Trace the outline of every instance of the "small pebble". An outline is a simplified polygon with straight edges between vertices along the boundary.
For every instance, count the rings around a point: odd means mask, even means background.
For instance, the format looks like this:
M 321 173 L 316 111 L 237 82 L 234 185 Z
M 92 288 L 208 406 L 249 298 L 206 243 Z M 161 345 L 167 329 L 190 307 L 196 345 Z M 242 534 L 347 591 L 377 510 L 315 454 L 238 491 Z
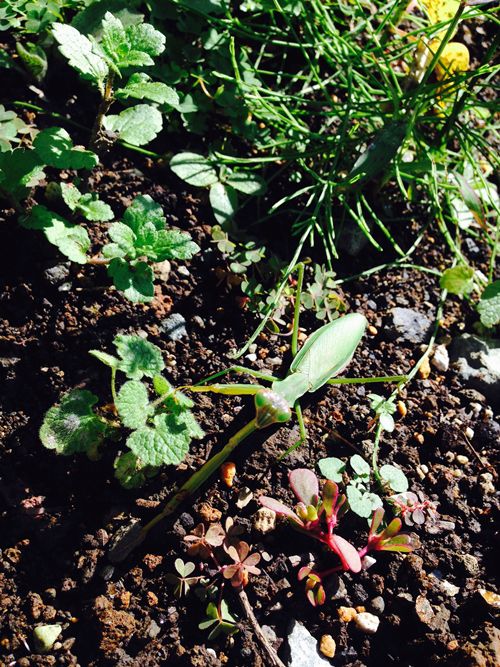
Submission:
M 427 379 L 431 373 L 431 369 L 428 357 L 425 357 L 421 363 L 418 372 L 419 377 L 422 379 Z
M 362 568 L 363 570 L 367 570 L 371 567 L 376 563 L 376 559 L 372 556 L 366 555 L 362 560 Z
M 340 620 L 346 623 L 348 623 L 356 619 L 358 615 L 357 611 L 351 607 L 340 606 L 337 611 Z
M 419 433 L 415 433 L 413 437 L 414 437 L 414 439 L 418 444 L 423 445 L 425 440 L 423 435 Z
M 335 656 L 336 648 L 336 643 L 331 635 L 326 634 L 321 637 L 319 651 L 328 658 L 332 658 Z
M 62 631 L 62 627 L 58 623 L 53 625 L 41 625 L 35 628 L 33 632 L 34 640 L 36 649 L 40 652 L 45 653 L 51 650 Z
M 449 369 L 450 360 L 447 348 L 443 345 L 439 345 L 435 348 L 432 360 L 432 364 L 439 372 L 444 373 Z
M 182 276 L 188 277 L 191 275 L 188 268 L 184 265 L 180 265 L 177 270 L 179 274 L 184 275 Z
M 380 614 L 384 613 L 385 607 L 385 602 L 383 598 L 384 597 L 378 596 L 371 600 L 371 605 L 372 609 Z
M 253 519 L 253 528 L 257 531 L 263 534 L 267 533 L 274 530 L 276 522 L 276 513 L 268 508 L 262 507 L 254 514 Z
M 357 615 L 354 621 L 359 630 L 368 634 L 375 634 L 377 631 L 380 623 L 380 619 L 376 616 L 368 612 L 364 612 Z
M 186 320 L 180 313 L 172 313 L 169 317 L 163 320 L 160 324 L 160 329 L 170 341 L 177 341 L 188 335 L 185 325 L 186 325 Z
M 471 440 L 474 438 L 474 434 L 475 434 L 474 430 L 470 427 L 467 427 L 465 430 L 465 434 L 468 439 Z
M 441 580 L 440 583 L 440 587 L 445 594 L 451 597 L 455 596 L 459 593 L 460 589 L 459 587 L 445 580 Z
M 456 457 L 456 461 L 461 465 L 466 465 L 468 462 L 469 464 L 469 459 L 467 456 L 463 455 L 457 455 Z
M 247 355 L 246 354 L 245 359 L 246 359 L 251 362 L 255 362 L 257 360 L 257 356 L 255 353 L 251 353 Z
M 378 334 L 378 330 L 373 325 L 369 325 L 367 328 L 367 332 L 371 335 L 374 336 Z
M 401 417 L 405 417 L 407 413 L 407 408 L 404 402 L 400 400 L 397 403 L 397 410 Z
M 493 477 L 491 473 L 484 473 L 479 476 L 480 481 L 480 485 L 483 490 L 486 494 L 494 494 L 496 489 L 492 482 L 493 481 Z
M 244 508 L 253 498 L 253 493 L 250 488 L 245 486 L 246 487 L 241 488 L 239 492 L 237 497 L 236 506 L 240 509 Z
M 429 470 L 428 466 L 425 464 L 421 464 L 420 467 L 422 471 L 424 474 L 428 474 Z

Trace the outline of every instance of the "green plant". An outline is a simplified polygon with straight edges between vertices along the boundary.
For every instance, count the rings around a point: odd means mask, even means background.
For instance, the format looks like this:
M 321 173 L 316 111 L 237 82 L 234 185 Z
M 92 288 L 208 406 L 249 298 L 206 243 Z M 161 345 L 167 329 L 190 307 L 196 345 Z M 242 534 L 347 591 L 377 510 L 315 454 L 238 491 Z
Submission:
M 303 468 L 289 472 L 289 484 L 299 502 L 293 509 L 276 499 L 264 496 L 259 497 L 260 504 L 280 515 L 284 515 L 295 529 L 319 541 L 340 558 L 341 565 L 320 573 L 315 571 L 309 566 L 302 568 L 299 572 L 299 580 L 306 579 L 306 595 L 313 606 L 323 604 L 326 598 L 322 583 L 325 578 L 331 574 L 342 570 L 357 573 L 362 569 L 362 560 L 371 551 L 399 551 L 409 553 L 415 548 L 410 535 L 398 534 L 402 526 L 401 520 L 397 518 L 392 520 L 386 528 L 377 533 L 384 516 L 383 507 L 373 508 L 368 515 L 372 520 L 366 545 L 358 550 L 348 541 L 336 533 L 339 521 L 346 511 L 346 496 L 340 494 L 336 483 L 328 479 L 320 490 L 319 480 L 313 471 Z
M 91 244 L 89 236 L 85 228 L 74 223 L 40 204 L 34 206 L 28 216 L 24 217 L 21 224 L 27 228 L 43 230 L 48 240 L 72 261 L 82 264 L 95 264 L 104 265 L 116 288 L 132 302 L 148 302 L 154 298 L 154 274 L 152 265 L 167 259 L 187 260 L 199 251 L 198 245 L 192 241 L 189 233 L 174 229 L 166 229 L 166 222 L 162 208 L 147 195 L 138 195 L 126 210 L 121 222 L 113 222 L 107 231 L 111 242 L 102 247 L 101 254 L 90 258 L 87 254 Z M 73 185 L 61 184 L 60 189 L 61 196 L 71 211 L 82 214 L 87 220 L 111 220 L 114 216 L 112 210 L 94 194 L 83 194 Z
M 170 161 L 170 167 L 175 174 L 190 185 L 200 187 L 209 187 L 209 198 L 214 216 L 219 224 L 227 227 L 238 210 L 238 192 L 250 196 L 259 196 L 264 194 L 266 190 L 266 183 L 260 176 L 248 171 L 241 171 L 235 172 L 231 169 L 222 167 L 218 170 L 216 159 L 211 160 L 199 154 L 187 152 L 183 152 L 173 156 Z
M 162 115 L 156 105 L 168 108 L 178 105 L 178 96 L 172 88 L 163 83 L 154 81 L 141 69 L 155 65 L 155 59 L 165 50 L 165 36 L 147 23 L 125 25 L 110 12 L 106 12 L 102 22 L 102 32 L 100 42 L 91 35 L 86 36 L 70 25 L 57 23 L 53 26 L 52 33 L 68 63 L 82 76 L 97 87 L 101 95 L 101 101 L 93 128 L 90 145 L 98 150 L 106 144 L 105 131 L 116 134 L 121 140 L 137 146 L 148 143 L 155 138 L 162 128 Z M 109 110 L 116 99 L 126 103 L 129 99 L 147 100 L 154 104 L 139 104 L 126 108 L 117 115 L 108 115 Z M 116 88 L 116 80 L 128 76 L 127 82 L 121 87 Z
M 371 490 L 371 466 L 360 455 L 356 454 L 351 457 L 349 461 L 352 472 L 349 476 L 349 481 L 346 487 L 346 492 L 349 508 L 360 517 L 369 518 L 376 509 L 382 505 L 382 498 Z M 381 467 L 379 471 L 382 485 L 396 493 L 406 492 L 408 488 L 408 481 L 402 470 L 392 465 L 388 464 Z M 337 457 L 329 457 L 318 461 L 318 467 L 325 478 L 336 483 L 342 482 L 346 473 L 347 464 Z
M 27 134 L 32 138 L 36 135 L 37 131 L 33 126 L 27 124 L 13 111 L 5 109 L 4 105 L 0 105 L 0 152 L 4 152 L 13 149 L 13 144 L 20 144 Z
M 202 576 L 191 576 L 195 569 L 195 564 L 192 562 L 184 562 L 181 558 L 177 558 L 174 563 L 174 566 L 177 574 L 167 574 L 167 581 L 175 586 L 174 595 L 178 598 L 184 597 L 189 591 L 192 586 L 198 583 L 203 583 L 204 579 Z
M 165 367 L 160 349 L 138 336 L 120 335 L 114 339 L 117 357 L 94 349 L 89 353 L 111 368 L 111 393 L 114 402 L 110 409 L 116 414 L 116 418 L 107 417 L 104 407 L 97 412 L 94 407 L 98 401 L 97 396 L 86 390 L 73 390 L 62 398 L 59 404 L 49 409 L 40 430 L 40 438 L 43 446 L 65 456 L 84 452 L 92 459 L 98 458 L 105 440 L 120 441 L 127 449 L 116 457 L 114 464 L 116 477 L 125 488 L 139 487 L 163 465 L 178 465 L 187 454 L 192 439 L 202 438 L 204 434 L 191 411 L 192 401 L 179 391 L 174 389 L 161 374 Z M 127 379 L 118 390 L 116 384 L 117 372 L 123 373 Z M 156 398 L 152 400 L 146 378 L 150 380 Z
M 227 603 L 222 599 L 219 604 L 212 602 L 209 603 L 206 609 L 206 619 L 200 623 L 198 627 L 202 630 L 210 630 L 208 637 L 209 641 L 222 634 L 230 636 L 238 632 L 237 621 L 230 613 Z

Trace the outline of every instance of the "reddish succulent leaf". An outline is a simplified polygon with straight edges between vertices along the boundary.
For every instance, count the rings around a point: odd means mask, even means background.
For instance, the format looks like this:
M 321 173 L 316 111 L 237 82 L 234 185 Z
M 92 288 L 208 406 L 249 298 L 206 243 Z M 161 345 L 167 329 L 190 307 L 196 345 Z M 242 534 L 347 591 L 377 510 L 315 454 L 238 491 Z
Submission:
M 333 516 L 334 511 L 339 493 L 337 484 L 329 479 L 323 487 L 322 494 L 322 508 L 326 514 L 326 518 L 329 519 Z
M 379 506 L 374 512 L 372 516 L 372 520 L 370 530 L 370 535 L 374 535 L 377 531 L 383 519 L 385 513 L 383 508 Z
M 350 544 L 347 540 L 334 534 L 330 539 L 329 545 L 332 549 L 340 558 L 344 569 L 349 570 L 355 573 L 359 572 L 362 566 L 360 558 L 358 553 L 354 546 Z
M 276 499 L 264 496 L 261 496 L 259 499 L 260 504 L 265 507 L 273 511 L 278 514 L 287 516 L 301 524 L 302 522 L 292 509 L 287 506 Z
M 402 524 L 401 520 L 399 518 L 395 518 L 388 525 L 383 532 L 383 539 L 392 537 L 396 535 L 401 530 Z
M 315 473 L 307 468 L 302 468 L 290 471 L 289 478 L 290 486 L 298 499 L 307 505 L 316 505 L 318 500 L 319 490 L 319 482 Z

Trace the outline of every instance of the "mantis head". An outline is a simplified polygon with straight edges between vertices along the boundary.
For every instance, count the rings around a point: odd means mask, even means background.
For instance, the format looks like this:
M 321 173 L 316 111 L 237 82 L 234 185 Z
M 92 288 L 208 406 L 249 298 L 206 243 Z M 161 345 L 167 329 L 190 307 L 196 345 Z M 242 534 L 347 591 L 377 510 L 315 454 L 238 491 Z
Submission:
M 269 389 L 264 389 L 255 394 L 255 407 L 256 411 L 255 424 L 259 430 L 276 423 L 283 423 L 287 421 L 291 418 L 291 410 L 288 404 L 284 398 L 275 392 Z

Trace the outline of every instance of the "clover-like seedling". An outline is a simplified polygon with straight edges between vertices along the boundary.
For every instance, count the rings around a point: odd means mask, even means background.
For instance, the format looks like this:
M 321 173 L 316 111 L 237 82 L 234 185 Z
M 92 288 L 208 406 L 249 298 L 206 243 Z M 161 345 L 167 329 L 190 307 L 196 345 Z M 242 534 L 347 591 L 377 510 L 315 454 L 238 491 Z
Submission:
M 87 390 L 75 390 L 64 396 L 58 405 L 49 409 L 40 430 L 40 438 L 44 446 L 64 455 L 85 453 L 91 458 L 97 458 L 105 440 L 120 440 L 126 449 L 115 458 L 115 476 L 126 489 L 140 486 L 163 465 L 177 465 L 186 457 L 192 439 L 202 438 L 204 434 L 191 411 L 192 401 L 180 392 L 175 390 L 161 374 L 164 369 L 164 362 L 159 348 L 138 336 L 120 335 L 115 338 L 116 356 L 92 349 L 91 354 L 111 368 L 111 391 L 114 402 L 113 406 L 119 421 L 104 416 L 104 410 L 97 412 L 93 409 L 99 398 Z M 124 373 L 127 379 L 117 391 L 116 385 L 117 372 Z M 151 379 L 156 399 L 150 400 L 150 387 L 145 383 L 144 378 Z
M 178 598 L 184 597 L 189 591 L 192 586 L 204 581 L 203 576 L 191 576 L 195 569 L 195 564 L 192 562 L 184 562 L 181 558 L 177 558 L 174 563 L 174 565 L 177 575 L 173 574 L 168 574 L 166 578 L 168 582 L 175 586 L 174 595 Z
M 120 139 L 133 145 L 140 146 L 153 140 L 162 128 L 162 115 L 158 107 L 169 108 L 179 105 L 177 93 L 164 83 L 154 81 L 141 69 L 153 66 L 157 57 L 165 50 L 165 36 L 148 23 L 124 25 L 121 20 L 108 11 L 102 21 L 100 40 L 91 35 L 86 36 L 70 25 L 61 23 L 54 24 L 52 32 L 61 52 L 71 66 L 85 79 L 96 85 L 101 94 L 101 103 L 96 116 L 90 145 L 99 149 L 105 144 L 105 131 L 116 134 Z M 151 103 L 127 107 L 118 114 L 107 114 L 116 99 L 126 104 L 130 100 L 146 100 Z M 121 85 L 116 87 L 118 79 Z M 126 83 L 122 80 L 128 76 Z
M 256 567 L 261 559 L 260 553 L 254 553 L 250 554 L 250 548 L 249 544 L 243 541 L 239 541 L 236 545 L 227 547 L 227 553 L 234 563 L 223 568 L 223 577 L 230 580 L 233 587 L 237 589 L 244 587 L 248 584 L 250 574 L 259 575 L 261 571 Z
M 207 618 L 198 625 L 199 629 L 204 630 L 210 630 L 208 637 L 209 641 L 222 634 L 230 636 L 238 632 L 237 621 L 230 613 L 227 603 L 222 599 L 218 605 L 210 601 L 206 609 L 206 614 Z

